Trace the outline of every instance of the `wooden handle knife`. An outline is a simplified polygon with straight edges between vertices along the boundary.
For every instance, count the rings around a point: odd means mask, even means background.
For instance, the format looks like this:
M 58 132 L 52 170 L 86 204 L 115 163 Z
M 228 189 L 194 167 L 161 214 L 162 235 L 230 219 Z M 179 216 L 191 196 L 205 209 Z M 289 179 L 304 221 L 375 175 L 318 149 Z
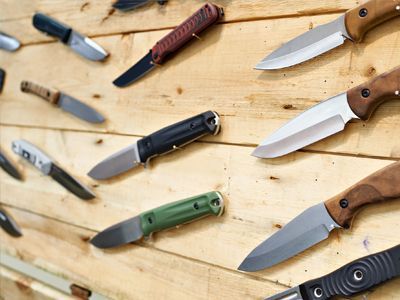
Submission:
M 22 81 L 20 86 L 21 90 L 22 91 L 26 93 L 31 93 L 36 95 L 40 97 L 45 100 L 49 101 L 51 103 L 56 105 L 57 104 L 60 97 L 60 92 L 52 89 L 46 88 L 32 82 L 26 81 Z

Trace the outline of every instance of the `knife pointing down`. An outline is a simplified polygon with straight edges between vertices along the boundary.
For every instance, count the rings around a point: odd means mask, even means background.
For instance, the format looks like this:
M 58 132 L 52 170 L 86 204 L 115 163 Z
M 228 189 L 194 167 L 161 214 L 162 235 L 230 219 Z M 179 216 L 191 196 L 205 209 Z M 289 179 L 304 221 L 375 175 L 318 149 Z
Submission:
M 338 95 L 318 104 L 296 117 L 264 140 L 254 151 L 251 155 L 262 158 L 272 158 L 284 155 L 304 147 L 343 130 L 346 123 L 353 119 L 368 120 L 376 108 L 385 101 L 395 99 L 400 99 L 400 66 L 390 72 L 381 75 L 371 80 L 344 93 Z
M 273 52 L 256 65 L 255 69 L 279 69 L 295 65 L 315 57 L 332 49 L 343 44 L 346 39 L 356 42 L 360 42 L 364 36 L 369 30 L 386 21 L 400 15 L 400 0 L 371 0 L 355 8 L 348 11 L 337 19 L 327 24 L 315 28 L 295 38 Z
M 240 270 L 247 271 L 256 271 L 270 267 L 295 255 L 303 251 L 317 243 L 327 238 L 332 230 L 336 228 L 349 228 L 353 218 L 360 208 L 368 204 L 378 203 L 394 199 L 400 199 L 400 162 L 396 162 L 372 174 L 338 195 L 326 201 L 311 207 L 306 210 L 287 224 L 281 229 L 254 249 L 245 259 L 239 267 Z
M 218 192 L 210 192 L 182 200 L 165 205 L 143 213 L 137 216 L 112 226 L 97 234 L 90 242 L 95 246 L 99 248 L 110 248 L 137 241 L 144 237 L 149 237 L 152 233 L 170 228 L 193 221 L 200 218 L 211 215 L 221 216 L 224 209 L 224 203 L 222 195 Z

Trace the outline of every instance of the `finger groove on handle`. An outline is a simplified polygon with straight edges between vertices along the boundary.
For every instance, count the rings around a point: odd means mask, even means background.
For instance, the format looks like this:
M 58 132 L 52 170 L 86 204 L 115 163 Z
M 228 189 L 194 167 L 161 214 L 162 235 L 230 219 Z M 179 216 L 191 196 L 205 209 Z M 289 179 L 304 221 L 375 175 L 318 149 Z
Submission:
M 59 99 L 60 93 L 57 91 L 46 88 L 34 83 L 27 81 L 22 81 L 20 86 L 21 90 L 22 91 L 26 93 L 31 93 L 36 95 L 48 101 L 53 104 L 57 104 L 57 103 Z

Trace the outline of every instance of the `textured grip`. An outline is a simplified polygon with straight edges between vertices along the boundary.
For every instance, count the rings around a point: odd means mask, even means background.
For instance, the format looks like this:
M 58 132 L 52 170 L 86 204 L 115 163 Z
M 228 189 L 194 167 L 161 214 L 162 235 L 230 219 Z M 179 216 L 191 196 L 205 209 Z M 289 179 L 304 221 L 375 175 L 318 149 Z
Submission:
M 67 43 L 72 30 L 64 25 L 53 19 L 45 15 L 40 13 L 36 13 L 33 18 L 33 24 L 35 28 L 52 36 L 59 38 L 63 43 Z
M 158 155 L 164 154 L 191 142 L 207 134 L 217 134 L 219 130 L 219 118 L 216 112 L 209 111 L 169 126 L 141 139 L 137 142 L 140 159 L 143 164 L 151 158 Z
M 370 255 L 352 262 L 329 274 L 320 278 L 312 280 L 300 285 L 300 289 L 303 299 L 314 300 L 322 300 L 329 299 L 335 296 L 343 296 L 341 297 L 351 296 L 367 290 L 374 286 L 389 280 L 400 275 L 400 245 L 388 250 L 378 253 Z
M 61 94 L 57 91 L 46 88 L 31 82 L 27 81 L 22 81 L 20 86 L 21 90 L 22 91 L 26 93 L 31 93 L 36 95 L 42 98 L 43 99 L 48 101 L 53 104 L 57 104 L 58 101 Z
M 223 14 L 223 9 L 212 4 L 207 3 L 191 16 L 166 36 L 157 42 L 155 46 L 151 49 L 153 62 L 161 65 L 165 60 L 167 56 L 180 48 L 192 39 L 198 34 L 217 21 Z

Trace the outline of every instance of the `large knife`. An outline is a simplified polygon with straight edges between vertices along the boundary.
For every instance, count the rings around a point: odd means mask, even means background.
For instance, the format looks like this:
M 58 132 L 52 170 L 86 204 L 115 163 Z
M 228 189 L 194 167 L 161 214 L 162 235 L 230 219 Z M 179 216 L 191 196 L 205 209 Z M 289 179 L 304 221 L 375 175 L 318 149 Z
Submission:
M 37 84 L 27 81 L 22 81 L 20 87 L 22 92 L 30 93 L 34 94 L 49 102 L 74 115 L 79 118 L 92 123 L 101 123 L 105 121 L 104 117 L 92 108 L 82 102 L 75 99 L 74 98 L 59 91 L 43 87 Z
M 222 196 L 219 192 L 210 192 L 204 194 L 167 204 L 143 213 L 137 216 L 112 226 L 97 234 L 90 242 L 95 246 L 99 248 L 110 248 L 137 241 L 145 237 L 149 237 L 152 233 L 170 228 L 193 221 L 206 216 L 212 215 L 221 216 L 224 209 L 224 202 Z
M 239 266 L 239 269 L 245 271 L 256 271 L 270 267 L 299 253 L 319 242 L 327 238 L 332 230 L 336 228 L 349 228 L 352 220 L 356 213 L 363 207 L 368 204 L 378 203 L 394 199 L 400 199 L 400 162 L 396 162 L 372 174 L 338 195 L 326 201 L 311 207 L 306 210 L 287 224 L 281 229 L 254 249 Z
M 174 52 L 175 52 L 194 38 L 204 30 L 216 22 L 223 14 L 223 10 L 215 5 L 207 3 L 191 16 L 166 36 L 157 42 L 149 52 L 149 53 L 133 66 L 119 77 L 113 82 L 116 86 L 121 87 L 127 86 L 140 78 L 151 70 L 157 65 L 163 64 L 170 56 Z
M 357 7 L 346 12 L 346 13 L 330 23 L 317 27 L 299 36 L 285 44 L 270 54 L 257 64 L 256 69 L 277 69 L 291 66 L 305 61 L 317 56 L 343 44 L 346 39 L 356 42 L 360 42 L 368 31 L 385 21 L 400 15 L 400 0 L 371 0 Z
M 13 51 L 17 50 L 20 46 L 20 42 L 15 38 L 2 32 L 0 32 L 0 49 L 3 49 L 9 51 Z
M 21 174 L 11 161 L 1 149 L 0 150 L 0 167 L 5 171 L 11 176 L 15 178 L 15 179 L 22 180 L 22 176 Z
M 347 298 L 369 290 L 373 287 L 400 276 L 400 244 L 390 249 L 361 258 L 350 263 L 329 274 L 319 278 L 308 281 L 298 286 L 294 287 L 276 295 L 265 299 L 266 300 L 326 300 L 338 296 Z
M 99 61 L 105 59 L 109 54 L 100 46 L 91 39 L 80 34 L 73 30 L 69 27 L 45 15 L 40 13 L 36 13 L 33 18 L 33 24 L 35 28 L 49 35 L 57 38 L 63 43 L 69 46 L 76 52 L 87 59 L 95 61 Z
M 211 134 L 215 135 L 219 133 L 220 127 L 220 120 L 218 114 L 212 111 L 208 111 L 198 115 L 182 121 L 164 128 L 139 140 L 130 146 L 110 156 L 95 166 L 88 174 L 90 177 L 97 179 L 106 179 L 124 172 L 141 164 L 145 164 L 153 157 L 167 153 L 180 148 L 182 146 L 200 138 L 207 134 Z
M 156 0 L 158 1 L 152 0 L 118 0 L 114 3 L 112 4 L 113 8 L 123 11 L 127 11 L 135 9 L 145 5 L 149 3 L 153 3 L 156 2 L 160 5 L 164 5 L 167 1 L 168 0 Z
M 272 158 L 281 156 L 304 147 L 343 130 L 346 123 L 353 119 L 368 120 L 376 108 L 382 103 L 388 100 L 395 99 L 400 99 L 400 67 L 381 75 L 375 78 L 370 81 L 358 86 L 318 104 L 293 119 L 263 141 L 254 151 L 252 155 L 262 158 Z
M 4 229 L 7 233 L 14 237 L 18 237 L 22 236 L 22 234 L 21 230 L 15 221 L 4 209 L 0 208 L 0 227 Z
M 49 175 L 56 181 L 68 190 L 77 196 L 82 199 L 87 200 L 94 198 L 95 194 L 87 187 L 81 183 L 61 168 L 47 155 L 35 146 L 28 142 L 24 140 L 16 140 L 12 142 L 12 149 L 15 153 L 19 155 L 29 162 L 39 170 L 45 175 Z

